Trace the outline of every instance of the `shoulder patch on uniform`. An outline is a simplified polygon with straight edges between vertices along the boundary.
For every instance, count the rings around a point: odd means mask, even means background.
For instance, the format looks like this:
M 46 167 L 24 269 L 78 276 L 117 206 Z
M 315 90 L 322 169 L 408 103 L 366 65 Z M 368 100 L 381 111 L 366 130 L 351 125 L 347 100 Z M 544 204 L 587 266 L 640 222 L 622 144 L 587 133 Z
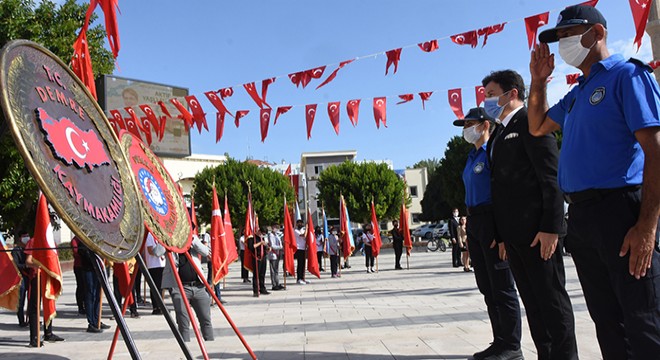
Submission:
M 605 95 L 605 88 L 603 87 L 597 87 L 593 92 L 590 97 L 589 100 L 590 104 L 595 105 L 599 103 L 604 99 Z
M 638 59 L 632 57 L 627 61 L 633 63 L 641 67 L 642 67 L 649 72 L 653 72 L 653 68 L 648 64 Z

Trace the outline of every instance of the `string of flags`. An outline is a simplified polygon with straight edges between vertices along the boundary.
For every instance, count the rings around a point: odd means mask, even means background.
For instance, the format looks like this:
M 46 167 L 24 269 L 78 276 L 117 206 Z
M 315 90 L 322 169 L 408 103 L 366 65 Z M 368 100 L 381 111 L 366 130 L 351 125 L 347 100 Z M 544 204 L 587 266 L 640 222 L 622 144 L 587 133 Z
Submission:
M 261 139 L 263 143 L 268 134 L 273 108 L 267 101 L 268 88 L 278 79 L 286 77 L 297 88 L 304 88 L 318 80 L 317 90 L 334 80 L 341 69 L 355 61 L 384 54 L 387 58 L 385 71 L 385 75 L 397 73 L 403 49 L 417 47 L 424 52 L 433 52 L 439 49 L 438 41 L 446 39 L 457 45 L 467 45 L 475 49 L 481 43 L 483 48 L 487 43 L 488 37 L 503 32 L 508 22 L 492 25 L 442 38 L 430 40 L 370 55 L 358 57 L 340 62 L 325 79 L 321 80 L 331 64 L 261 80 L 261 92 L 258 91 L 256 81 L 241 85 L 259 109 Z M 130 116 L 124 117 L 120 109 L 109 110 L 111 116 L 109 120 L 116 131 L 127 130 L 151 144 L 153 131 L 159 139 L 163 138 L 166 121 L 174 117 L 167 107 L 177 109 L 176 118 L 183 121 L 188 131 L 196 126 L 200 134 L 203 129 L 209 130 L 205 113 L 195 94 L 184 97 L 187 108 L 176 98 L 169 99 L 168 103 L 161 101 L 157 103 L 160 114 L 156 116 L 155 104 L 142 104 L 138 106 L 146 116 L 140 118 L 131 107 L 122 109 Z M 216 143 L 220 141 L 224 133 L 225 120 L 227 116 L 233 118 L 235 126 L 239 128 L 240 120 L 250 113 L 249 109 L 230 111 L 224 102 L 234 94 L 234 86 L 203 92 L 207 99 L 216 110 Z M 382 125 L 387 128 L 387 97 L 399 100 L 396 105 L 404 104 L 414 100 L 416 94 L 408 93 L 399 95 L 374 97 L 372 101 L 373 115 L 377 129 Z M 635 43 L 639 48 L 648 17 L 651 0 L 630 0 L 636 31 Z M 304 106 L 307 138 L 311 138 L 312 130 L 319 104 L 308 104 L 304 105 L 289 105 L 276 107 L 273 125 L 277 124 L 278 119 L 293 108 Z M 524 18 L 529 49 L 533 48 L 536 43 L 538 29 L 549 23 L 549 11 Z M 447 89 L 450 108 L 458 118 L 464 117 L 462 88 Z M 328 116 L 335 133 L 339 135 L 340 100 L 326 103 Z M 357 126 L 361 99 L 346 100 L 346 112 L 352 125 Z M 475 105 L 479 106 L 485 99 L 483 86 L 475 86 Z M 423 109 L 435 91 L 417 92 Z M 565 79 L 569 86 L 575 84 L 580 74 L 568 74 Z M 96 6 L 96 2 L 116 4 L 116 0 L 94 0 L 90 6 Z M 580 3 L 584 5 L 596 6 L 599 0 L 592 0 Z M 648 64 L 655 68 L 660 62 L 654 61 Z M 115 34 L 117 52 L 119 45 L 118 38 Z M 80 35 L 85 35 L 87 22 Z

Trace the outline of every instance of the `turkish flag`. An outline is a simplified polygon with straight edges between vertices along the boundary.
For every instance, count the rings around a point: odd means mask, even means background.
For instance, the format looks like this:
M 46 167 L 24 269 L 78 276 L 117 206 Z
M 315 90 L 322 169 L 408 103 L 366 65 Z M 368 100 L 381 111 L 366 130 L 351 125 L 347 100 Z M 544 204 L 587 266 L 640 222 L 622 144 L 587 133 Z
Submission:
M 73 71 L 87 88 L 93 97 L 97 100 L 97 96 L 95 86 L 95 82 L 92 65 L 86 34 L 87 27 L 86 26 L 81 29 L 81 31 L 73 45 L 74 52 L 71 61 L 71 67 Z
M 299 71 L 301 72 L 292 73 L 288 75 L 288 76 L 292 83 L 296 85 L 296 87 L 300 87 L 299 86 L 303 80 L 303 79 L 305 75 L 305 71 Z
M 158 119 L 155 114 L 153 110 L 150 106 L 146 104 L 141 104 L 143 105 L 139 105 L 139 107 L 143 112 L 146 116 L 147 120 L 151 123 L 151 128 L 155 130 L 158 136 L 159 134 L 159 128 L 160 128 Z
M 170 118 L 172 118 L 172 116 L 167 108 L 167 106 L 163 101 L 159 101 L 157 102 L 160 107 L 160 108 L 164 115 Z
M 310 105 L 306 105 L 306 118 L 307 138 L 310 139 L 311 137 L 311 132 L 316 112 L 317 105 L 315 104 L 308 104 Z
M 164 136 L 166 127 L 167 116 L 161 116 L 159 122 L 160 120 L 159 129 L 159 140 L 162 140 Z
M 485 89 L 483 86 L 477 85 L 479 86 L 475 86 L 475 90 L 476 106 L 479 107 L 485 100 Z
M 654 70 L 660 66 L 660 61 L 656 60 L 654 60 L 648 63 L 648 65 Z
M 290 163 L 287 168 L 283 174 L 283 175 L 289 177 L 287 176 L 291 175 L 292 169 L 292 167 Z
M 417 44 L 421 50 L 425 52 L 432 52 L 438 49 L 438 42 L 436 39 L 428 41 L 421 43 Z
M 266 137 L 267 137 L 270 120 L 271 113 L 272 109 L 270 108 L 266 108 L 268 109 L 261 109 L 260 114 L 260 123 L 261 137 L 261 141 L 264 142 Z
M 350 120 L 354 127 L 357 126 L 358 122 L 360 99 L 353 99 L 355 100 L 350 100 L 347 104 L 347 112 Z
M 111 117 L 109 118 L 108 119 L 114 130 L 117 136 L 118 136 L 120 131 L 122 130 L 126 130 L 126 126 L 123 117 L 119 111 L 117 110 L 110 110 Z
M 434 92 L 421 92 L 417 94 L 419 95 L 422 102 L 423 108 L 424 111 L 425 109 L 425 101 L 428 101 L 433 93 Z
M 346 65 L 354 61 L 354 59 L 350 60 L 349 60 L 341 62 L 337 68 L 316 88 L 317 90 L 323 86 L 324 86 L 333 80 L 336 76 L 339 70 L 345 66 Z
M 456 115 L 459 119 L 463 119 L 464 117 L 463 111 L 461 89 L 457 88 L 458 89 L 452 89 L 448 90 L 448 97 L 450 106 L 452 110 Z
M 412 94 L 402 94 L 404 95 L 399 95 L 399 98 L 403 100 L 399 102 L 398 101 L 397 105 L 409 102 L 413 100 L 414 99 L 414 95 Z
M 342 250 L 344 259 L 348 259 L 351 255 L 355 248 L 355 244 L 352 237 L 350 221 L 348 213 L 343 195 L 340 195 L 340 233 Z
M 53 227 L 50 220 L 47 201 L 44 195 L 40 193 L 37 209 L 37 213 L 33 238 L 26 247 L 26 254 L 31 254 L 34 262 L 43 272 L 41 279 L 44 324 L 47 328 L 51 321 L 56 316 L 55 302 L 62 292 L 62 273 L 53 234 Z M 32 251 L 31 248 L 41 249 Z
M 292 107 L 293 106 L 281 106 L 277 108 L 276 113 L 275 119 L 274 121 L 274 125 L 276 125 L 278 118 L 280 115 L 284 114 L 289 111 Z
M 549 18 L 549 12 L 539 14 L 535 15 L 525 18 L 525 23 L 528 40 L 528 45 L 531 50 L 537 42 L 537 33 L 539 28 L 548 24 Z
M 218 143 L 222 137 L 224 132 L 225 113 L 221 112 L 217 112 L 216 115 L 216 143 Z
M 224 212 L 224 224 L 225 236 L 227 252 L 227 261 L 224 267 L 228 267 L 228 265 L 238 259 L 238 254 L 236 246 L 234 234 L 229 211 L 227 195 L 225 195 L 224 204 L 225 211 Z
M 451 41 L 459 45 L 469 45 L 473 48 L 475 48 L 478 44 L 478 35 L 477 30 L 473 30 L 460 34 L 454 35 L 450 37 Z
M 197 125 L 198 131 L 201 134 L 202 125 L 208 132 L 208 127 L 206 117 L 201 105 L 195 96 L 196 95 L 190 95 L 185 97 L 186 102 L 190 107 L 192 111 L 193 121 Z
M 371 243 L 373 256 L 376 257 L 379 255 L 382 243 L 382 239 L 380 235 L 380 230 L 375 208 L 373 201 L 371 203 L 371 222 L 373 233 L 374 238 Z
M 391 50 L 386 52 L 387 59 L 386 68 L 386 76 L 388 73 L 389 68 L 392 64 L 394 66 L 394 70 L 393 73 L 396 74 L 398 67 L 398 62 L 400 61 L 401 51 L 402 53 L 402 48 L 398 48 L 398 49 Z
M 218 91 L 218 92 L 223 100 L 226 98 L 231 97 L 233 94 L 234 93 L 232 87 L 226 87 L 228 88 L 223 88 Z
M 239 125 L 239 121 L 242 117 L 246 116 L 249 112 L 249 110 L 239 110 L 236 112 L 235 119 L 235 125 L 238 129 Z
M 100 5 L 104 14 L 105 22 L 105 26 L 107 37 L 114 57 L 116 60 L 120 48 L 120 44 L 117 20 L 116 10 L 118 10 L 118 0 L 92 0 L 89 6 L 98 2 Z
M 248 83 L 243 85 L 243 86 L 248 94 L 258 106 L 262 109 L 265 107 L 270 108 L 270 104 L 269 106 L 264 100 L 260 98 L 256 90 L 255 84 L 253 81 L 252 83 Z
M 19 294 L 22 276 L 17 267 L 14 263 L 11 251 L 7 246 L 1 233 L 0 234 L 0 249 L 5 251 L 0 251 L 0 274 L 3 274 L 0 278 L 0 307 L 7 309 L 14 312 L 17 310 L 18 306 Z
M 317 255 L 316 237 L 314 231 L 313 223 L 311 213 L 308 206 L 307 211 L 307 222 L 306 233 L 307 255 L 307 270 L 318 278 L 320 277 L 319 265 Z
M 506 23 L 507 22 L 499 24 L 490 26 L 478 30 L 478 35 L 480 36 L 484 36 L 484 40 L 482 46 L 483 47 L 485 46 L 487 42 L 488 36 L 503 31 Z
M 51 146 L 56 156 L 69 165 L 75 165 L 80 168 L 86 167 L 90 172 L 96 167 L 110 164 L 110 159 L 106 152 L 103 143 L 98 136 L 93 130 L 83 131 L 69 119 L 63 116 L 59 121 L 52 118 L 42 107 L 36 110 L 41 127 L 46 134 L 46 140 Z
M 128 265 L 126 262 L 113 262 L 113 272 L 116 277 L 118 281 L 118 285 L 121 296 L 125 298 L 129 305 L 133 303 L 132 294 L 132 289 L 129 287 L 130 283 L 130 273 Z
M 377 128 L 379 128 L 382 121 L 383 126 L 387 127 L 386 122 L 386 97 L 378 97 L 373 99 L 373 110 L 374 116 L 376 123 Z
M 409 219 L 408 212 L 405 205 L 405 196 L 402 200 L 399 219 L 400 227 L 400 231 L 404 239 L 403 243 L 406 250 L 408 257 L 411 253 L 412 245 L 412 241 L 409 224 Z
M 302 84 L 303 88 L 305 88 L 311 80 L 312 79 L 317 79 L 321 78 L 323 74 L 326 67 L 327 66 L 322 66 L 316 68 L 307 70 L 305 73 L 306 77 L 303 77 Z
M 226 108 L 220 97 L 217 96 L 216 92 L 212 91 L 209 91 L 204 93 L 213 106 L 215 107 L 218 113 L 222 113 L 225 114 L 225 113 L 233 117 L 233 116 L 230 111 Z
M 578 81 L 578 79 L 581 74 L 582 73 L 574 73 L 572 74 L 567 74 L 566 77 L 566 82 L 569 86 L 572 85 L 576 84 Z
M 182 114 L 177 117 L 183 120 L 187 131 L 188 130 L 193 126 L 193 115 L 175 98 L 171 98 L 170 101 L 177 109 L 180 113 L 180 114 Z
M 246 244 L 244 253 L 243 266 L 246 269 L 251 272 L 254 271 L 255 262 L 255 258 L 254 254 L 247 245 L 248 238 L 252 237 L 256 237 L 255 224 L 256 223 L 255 216 L 252 204 L 251 192 L 249 190 L 248 195 L 248 202 L 245 221 L 244 230 L 244 237 Z
M 262 99 L 266 104 L 266 98 L 269 85 L 275 82 L 276 78 L 274 77 L 272 78 L 262 80 L 261 100 Z
M 338 136 L 339 134 L 339 124 L 340 112 L 339 110 L 340 102 L 330 102 L 327 109 L 328 111 L 328 115 L 335 131 Z
M 152 141 L 152 133 L 151 124 L 148 118 L 147 117 L 144 117 L 140 118 L 140 125 L 139 127 L 143 134 L 144 134 L 144 138 L 148 145 L 151 145 Z
M 629 0 L 630 5 L 635 25 L 636 31 L 636 35 L 634 40 L 634 44 L 637 45 L 637 52 L 641 46 L 642 39 L 647 24 L 651 6 L 651 0 Z
M 228 267 L 226 266 L 228 258 L 227 246 L 226 241 L 224 223 L 215 186 L 214 183 L 212 191 L 212 200 L 213 204 L 212 211 L 210 236 L 211 234 L 211 256 L 212 278 L 213 285 L 218 284 L 223 277 L 227 274 Z
M 294 261 L 293 261 L 297 246 L 294 233 L 293 223 L 291 218 L 291 214 L 288 209 L 286 198 L 284 200 L 284 226 L 283 230 L 284 244 L 284 267 L 286 271 L 290 274 L 295 274 Z
M 136 136 L 140 139 L 142 139 L 142 137 L 140 133 L 141 127 L 141 123 L 134 110 L 130 107 L 124 107 L 125 111 L 129 114 L 129 118 L 126 118 L 125 121 L 127 126 L 127 130 Z

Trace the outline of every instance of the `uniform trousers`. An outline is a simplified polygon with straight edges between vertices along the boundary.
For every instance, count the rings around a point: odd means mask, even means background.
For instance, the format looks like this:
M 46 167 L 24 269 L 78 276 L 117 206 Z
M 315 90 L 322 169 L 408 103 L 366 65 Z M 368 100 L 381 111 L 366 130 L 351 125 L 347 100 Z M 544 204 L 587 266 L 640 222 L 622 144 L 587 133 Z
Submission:
M 278 250 L 277 255 L 278 256 L 274 259 L 269 258 L 270 276 L 271 282 L 271 286 L 274 288 L 279 286 L 280 285 L 279 278 L 279 267 L 280 257 L 282 252 Z
M 492 211 L 468 216 L 467 227 L 468 245 L 477 285 L 480 292 L 484 297 L 493 333 L 493 343 L 506 349 L 515 350 L 520 349 L 521 335 L 521 316 L 520 307 L 512 273 L 510 269 L 508 261 L 502 261 L 499 257 L 498 247 L 491 248 L 490 245 L 495 237 L 494 220 Z
M 373 253 L 372 246 L 368 245 L 370 246 L 365 245 L 364 247 L 365 255 L 365 266 L 368 268 L 373 268 L 374 266 L 374 258 Z
M 537 349 L 538 360 L 569 360 L 578 359 L 575 332 L 574 316 L 569 296 L 565 288 L 565 275 L 563 259 L 560 251 L 556 251 L 551 258 L 545 261 L 540 257 L 540 243 L 533 247 L 529 247 L 533 239 L 523 242 L 508 242 L 504 238 L 508 258 L 513 275 L 524 306 L 532 338 Z M 556 249 L 561 249 L 562 244 L 558 244 Z
M 400 262 L 403 251 L 403 241 L 401 240 L 394 240 L 393 243 L 393 247 L 395 255 L 395 268 L 400 268 L 401 266 Z
M 186 296 L 197 317 L 198 321 L 204 340 L 209 341 L 214 340 L 213 327 L 212 328 L 210 309 L 211 302 L 210 297 L 204 285 L 200 283 L 196 285 L 190 285 L 184 284 L 183 288 Z M 178 287 L 176 287 L 170 290 L 170 294 L 175 310 L 178 328 L 185 342 L 190 342 L 190 321 L 188 313 Z
M 305 266 L 306 254 L 305 250 L 296 250 L 295 255 L 296 260 L 297 264 L 297 280 L 304 280 L 305 276 Z
M 625 235 L 638 219 L 641 200 L 641 190 L 611 193 L 599 200 L 587 201 L 570 205 L 569 210 L 567 245 L 575 263 L 590 315 L 595 324 L 598 341 L 604 359 L 647 359 L 660 354 L 660 256 L 656 246 L 652 256 L 652 263 L 645 276 L 638 280 L 629 274 L 629 253 L 623 257 L 618 256 Z
M 28 308 L 28 313 L 30 333 L 30 344 L 36 344 L 37 340 L 37 331 L 40 324 L 40 320 L 37 316 L 37 305 L 38 300 L 37 293 L 37 277 L 30 279 L 29 285 Z M 48 337 L 52 335 L 52 320 L 47 327 L 44 327 L 44 336 Z M 40 294 L 43 296 L 43 293 Z

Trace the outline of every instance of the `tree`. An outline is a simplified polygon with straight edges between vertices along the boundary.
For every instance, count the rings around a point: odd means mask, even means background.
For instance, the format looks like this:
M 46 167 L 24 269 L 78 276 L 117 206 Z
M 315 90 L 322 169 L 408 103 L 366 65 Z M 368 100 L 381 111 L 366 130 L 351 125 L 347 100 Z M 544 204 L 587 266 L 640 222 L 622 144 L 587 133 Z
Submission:
M 409 166 L 410 169 L 425 168 L 427 169 L 427 173 L 429 178 L 433 175 L 440 165 L 440 160 L 434 157 L 435 158 L 429 159 L 421 160 L 416 163 L 410 167 Z
M 437 221 L 449 217 L 451 209 L 455 207 L 461 209 L 465 209 L 465 191 L 462 179 L 462 175 L 469 151 L 473 146 L 465 141 L 461 136 L 454 136 L 448 143 L 443 157 L 440 161 L 440 165 L 437 169 L 434 175 L 430 176 L 428 184 L 422 202 L 422 220 L 429 221 Z
M 206 223 L 211 223 L 212 203 L 212 187 L 214 179 L 221 205 L 225 190 L 227 191 L 229 208 L 232 220 L 232 225 L 235 229 L 244 227 L 245 216 L 247 208 L 248 180 L 252 191 L 252 203 L 261 225 L 281 224 L 283 220 L 283 196 L 286 196 L 288 203 L 294 203 L 294 191 L 287 177 L 269 168 L 262 168 L 247 162 L 240 162 L 229 157 L 226 163 L 215 167 L 208 167 L 196 175 L 194 181 L 195 192 L 194 197 L 198 219 Z
M 30 0 L 1 0 L 0 5 L 0 46 L 4 46 L 9 41 L 15 39 L 27 39 L 41 44 L 68 64 L 73 53 L 72 46 L 84 21 L 88 4 L 78 4 L 73 0 L 68 0 L 59 6 L 48 0 L 37 2 Z M 37 191 L 38 187 L 27 170 L 8 133 L 0 131 L 0 227 L 15 233 L 22 229 L 33 229 L 36 211 Z M 90 21 L 90 27 L 87 34 L 94 72 L 98 74 L 110 74 L 114 69 L 114 60 L 110 51 L 104 47 L 106 33 L 101 25 L 93 26 L 97 16 L 93 15 Z M 1 130 L 4 126 L 5 122 L 0 111 Z
M 352 220 L 366 222 L 370 220 L 371 213 L 370 204 L 373 197 L 378 219 L 394 219 L 398 217 L 402 197 L 404 193 L 405 184 L 386 164 L 366 163 L 356 163 L 347 161 L 339 165 L 329 167 L 320 174 L 318 182 L 319 198 L 323 201 L 328 216 L 339 217 L 339 203 L 340 195 L 343 195 Z

